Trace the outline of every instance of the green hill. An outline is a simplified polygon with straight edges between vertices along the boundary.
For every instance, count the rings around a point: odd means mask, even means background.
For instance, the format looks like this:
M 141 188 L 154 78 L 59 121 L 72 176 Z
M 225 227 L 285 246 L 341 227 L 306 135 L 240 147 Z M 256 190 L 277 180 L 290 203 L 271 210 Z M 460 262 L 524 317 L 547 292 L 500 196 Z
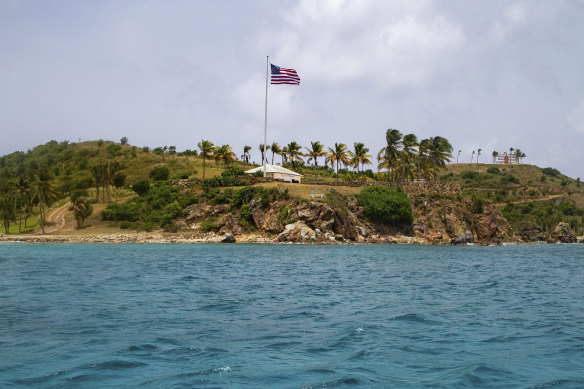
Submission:
M 51 141 L 26 152 L 17 152 L 0 157 L 0 211 L 4 225 L 10 233 L 38 231 L 41 200 L 38 189 L 40 176 L 50 183 L 50 195 L 44 200 L 49 207 L 66 207 L 71 198 L 84 197 L 93 205 L 93 214 L 88 217 L 85 231 L 97 233 L 121 228 L 150 229 L 166 226 L 168 230 L 176 230 L 173 220 L 187 206 L 196 202 L 231 203 L 235 192 L 225 187 L 240 184 L 228 178 L 219 178 L 203 183 L 203 159 L 193 151 L 176 152 L 175 147 L 141 148 L 126 144 L 100 140 L 77 143 Z M 440 170 L 440 182 L 460 186 L 462 197 L 472 199 L 480 211 L 482 204 L 492 204 L 498 207 L 517 233 L 536 229 L 547 234 L 561 221 L 567 222 L 578 235 L 584 234 L 584 188 L 580 182 L 564 175 L 552 168 L 542 168 L 532 165 L 451 164 Z M 350 197 L 359 193 L 361 187 L 376 183 L 383 186 L 388 175 L 375 173 L 371 170 L 357 173 L 346 169 L 340 169 L 338 192 Z M 309 193 L 314 187 L 314 170 L 312 166 L 302 164 L 296 169 L 305 175 L 304 184 L 284 184 L 293 199 L 310 199 Z M 330 185 L 336 181 L 335 172 L 328 166 L 318 166 L 316 185 Z M 220 177 L 226 169 L 214 160 L 205 159 L 205 178 Z M 96 185 L 96 169 L 101 166 L 112 174 L 108 182 Z M 140 181 L 147 181 L 149 185 L 148 195 L 138 196 L 131 186 Z M 243 170 L 252 166 L 238 161 L 231 164 Z M 73 214 L 70 210 L 63 220 L 72 222 Z M 153 172 L 158 167 L 162 174 L 160 178 Z M 106 203 L 121 203 L 118 207 Z M 126 212 L 135 212 L 130 217 Z M 264 187 L 271 188 L 267 182 Z

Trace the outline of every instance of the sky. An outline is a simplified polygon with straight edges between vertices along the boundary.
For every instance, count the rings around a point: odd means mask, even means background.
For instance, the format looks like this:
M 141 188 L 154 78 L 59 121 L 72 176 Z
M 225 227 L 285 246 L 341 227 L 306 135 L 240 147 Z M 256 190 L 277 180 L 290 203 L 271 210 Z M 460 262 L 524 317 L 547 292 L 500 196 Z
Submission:
M 304 146 L 318 140 L 328 148 L 336 142 L 352 145 L 363 141 L 374 157 L 384 145 L 387 128 L 415 134 L 421 139 L 440 135 L 452 142 L 454 158 L 461 151 L 459 162 L 470 163 L 473 150 L 483 149 L 479 162 L 490 162 L 492 152 L 520 148 L 526 155 L 524 163 L 553 167 L 574 178 L 584 175 L 584 0 L 508 0 L 504 1 L 432 0 L 314 0 L 64 1 L 0 0 L 0 156 L 50 141 L 118 140 L 124 136 L 135 146 L 177 146 L 177 150 L 194 149 L 202 139 L 231 146 L 239 157 L 245 144 L 252 146 L 252 161 L 261 161 L 259 149 L 264 133 L 266 58 L 278 66 L 297 69 L 301 85 L 272 85 L 268 92 L 268 144 L 297 142 Z

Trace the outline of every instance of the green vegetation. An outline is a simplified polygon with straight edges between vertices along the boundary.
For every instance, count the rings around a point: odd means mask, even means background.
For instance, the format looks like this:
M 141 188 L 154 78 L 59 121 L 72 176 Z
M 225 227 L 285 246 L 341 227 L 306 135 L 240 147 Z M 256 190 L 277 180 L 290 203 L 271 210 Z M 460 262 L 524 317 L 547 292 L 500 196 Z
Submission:
M 357 197 L 358 202 L 363 208 L 365 215 L 372 219 L 389 225 L 400 226 L 410 224 L 413 220 L 413 213 L 411 204 L 406 194 L 396 189 L 385 187 L 369 187 L 362 190 Z
M 584 208 L 580 208 L 575 205 L 575 202 L 567 199 L 552 199 L 554 200 L 513 204 L 509 203 L 501 210 L 504 216 L 511 224 L 516 231 L 520 231 L 525 225 L 534 225 L 539 227 L 544 231 L 551 232 L 559 222 L 563 221 L 568 223 L 575 232 L 580 234 L 584 232 Z

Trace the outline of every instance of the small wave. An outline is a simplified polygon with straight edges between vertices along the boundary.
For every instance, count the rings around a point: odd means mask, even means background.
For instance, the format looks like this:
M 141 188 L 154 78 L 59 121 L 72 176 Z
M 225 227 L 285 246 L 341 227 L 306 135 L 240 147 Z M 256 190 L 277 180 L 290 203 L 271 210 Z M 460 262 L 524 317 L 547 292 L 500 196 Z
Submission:
M 393 318 L 391 319 L 394 320 L 407 321 L 411 322 L 424 323 L 428 324 L 433 322 L 424 318 L 423 316 L 414 313 L 410 313 L 408 314 L 400 315 Z
M 134 345 L 127 348 L 127 351 L 135 352 L 144 351 L 151 351 L 156 350 L 159 348 L 157 346 L 150 344 L 144 344 L 142 345 Z
M 580 380 L 562 379 L 552 381 L 548 382 L 531 386 L 527 389 L 532 389 L 557 388 L 572 388 L 576 387 L 579 388 L 584 387 L 584 381 Z
M 68 371 L 64 370 L 63 371 L 59 371 L 54 373 L 42 376 L 27 378 L 15 380 L 14 379 L 13 383 L 19 385 L 24 385 L 39 384 L 47 382 L 55 378 L 63 375 L 68 373 Z
M 335 380 L 325 382 L 314 385 L 311 385 L 302 387 L 302 389 L 322 388 L 329 387 L 334 387 L 348 385 L 358 385 L 360 381 L 355 378 L 349 377 L 351 378 L 346 378 Z
M 180 280 L 183 281 L 191 281 L 195 280 L 200 279 L 200 277 L 189 275 L 187 276 L 181 277 Z
M 186 377 L 204 375 L 211 375 L 209 374 L 228 372 L 232 371 L 232 369 L 228 366 L 221 366 L 221 367 L 209 369 L 197 372 L 188 372 L 180 374 L 179 376 Z
M 88 367 L 93 369 L 106 370 L 120 370 L 138 367 L 147 365 L 146 363 L 140 362 L 135 362 L 120 360 L 110 360 L 112 361 L 100 362 L 102 363 L 89 364 Z

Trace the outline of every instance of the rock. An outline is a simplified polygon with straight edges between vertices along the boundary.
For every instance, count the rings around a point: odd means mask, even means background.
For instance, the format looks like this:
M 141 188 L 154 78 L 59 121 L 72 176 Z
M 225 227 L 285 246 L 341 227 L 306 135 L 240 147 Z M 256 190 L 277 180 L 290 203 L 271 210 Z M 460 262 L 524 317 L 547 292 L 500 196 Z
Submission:
M 465 232 L 452 239 L 450 243 L 452 245 L 459 245 L 463 244 L 474 243 L 474 238 L 471 232 Z
M 521 227 L 519 234 L 522 240 L 526 242 L 534 242 L 538 241 L 542 242 L 547 240 L 546 234 L 537 224 L 533 223 L 523 223 Z
M 226 233 L 224 238 L 220 241 L 223 243 L 235 243 L 236 241 L 235 237 L 231 234 L 230 233 Z
M 278 242 L 291 242 L 296 243 L 307 242 L 316 240 L 316 235 L 314 230 L 313 230 L 302 221 L 299 221 L 294 223 L 286 225 L 284 231 L 278 235 Z
M 557 240 L 563 243 L 576 243 L 577 239 L 575 235 L 572 231 L 568 223 L 564 222 L 560 222 L 553 231 L 552 238 Z
M 340 242 L 344 241 L 344 236 L 340 234 L 336 234 L 334 237 L 335 240 L 338 241 L 342 241 Z

